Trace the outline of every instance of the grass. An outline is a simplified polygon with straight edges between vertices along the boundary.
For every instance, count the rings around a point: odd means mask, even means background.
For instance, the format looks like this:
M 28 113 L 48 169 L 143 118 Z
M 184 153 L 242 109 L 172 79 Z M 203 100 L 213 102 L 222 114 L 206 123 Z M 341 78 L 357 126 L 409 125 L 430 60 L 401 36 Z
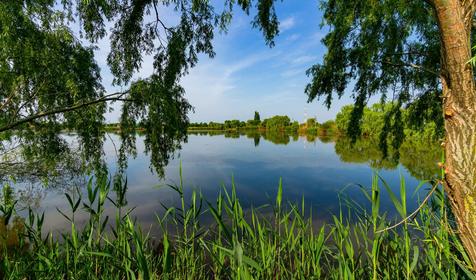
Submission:
M 476 279 L 470 268 L 471 264 L 454 230 L 454 224 L 445 196 L 437 182 L 423 184 L 433 191 L 429 200 L 411 219 L 405 220 L 399 228 L 389 226 L 408 216 L 405 182 L 402 177 L 399 194 L 394 193 L 385 182 L 375 174 L 371 188 L 360 187 L 369 202 L 369 207 L 357 204 L 349 197 L 341 196 L 341 211 L 332 217 L 332 222 L 322 226 L 313 224 L 312 212 L 304 206 L 304 199 L 299 205 L 283 202 L 281 181 L 273 204 L 245 211 L 240 204 L 234 184 L 230 189 L 222 188 L 215 201 L 207 201 L 196 191 L 185 198 L 183 183 L 173 187 L 180 198 L 180 207 L 167 207 L 165 213 L 157 217 L 157 223 L 161 228 L 162 235 L 156 246 L 132 218 L 132 213 L 125 203 L 127 182 L 112 183 L 103 178 L 89 181 L 84 198 L 79 190 L 74 196 L 65 195 L 71 208 L 68 214 L 60 212 L 71 226 L 71 230 L 62 234 L 60 238 L 41 234 L 44 216 L 31 211 L 23 223 L 14 214 L 15 202 L 7 200 L 9 191 L 4 191 L 2 207 L 3 219 L 1 233 L 0 278 L 7 279 L 294 279 Z M 401 219 L 389 219 L 380 210 L 380 199 L 383 188 L 387 191 Z M 87 211 L 90 220 L 83 229 L 78 229 L 75 220 L 78 211 Z M 105 200 L 110 200 L 116 209 L 113 224 L 104 213 Z M 204 216 L 213 216 L 213 224 L 201 225 Z

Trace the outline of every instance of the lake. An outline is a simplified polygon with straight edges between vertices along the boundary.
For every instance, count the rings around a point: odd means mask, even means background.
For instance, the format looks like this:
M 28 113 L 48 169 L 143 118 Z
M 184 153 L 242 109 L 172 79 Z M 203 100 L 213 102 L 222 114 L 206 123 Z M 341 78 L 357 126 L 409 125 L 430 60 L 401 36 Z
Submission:
M 422 179 L 438 172 L 437 163 L 440 153 L 439 147 L 428 145 L 403 144 L 398 159 L 389 157 L 383 159 L 377 143 L 364 139 L 358 140 L 353 146 L 348 139 L 342 138 L 334 139 L 309 135 L 297 135 L 258 133 L 254 132 L 246 134 L 197 132 L 189 134 L 188 141 L 165 168 L 165 178 L 159 178 L 150 166 L 149 156 L 144 153 L 143 137 L 137 136 L 137 156 L 129 160 L 126 173 L 128 185 L 127 197 L 128 207 L 135 207 L 133 214 L 145 230 L 157 222 L 155 214 L 163 211 L 162 204 L 169 206 L 178 204 L 178 195 L 166 184 L 177 185 L 180 181 L 180 166 L 182 167 L 185 195 L 189 196 L 193 188 L 199 190 L 205 199 L 214 202 L 223 185 L 229 190 L 233 181 L 240 201 L 246 209 L 274 202 L 280 178 L 283 186 L 283 200 L 292 203 L 300 203 L 303 197 L 307 209 L 312 209 L 313 220 L 326 221 L 335 213 L 339 212 L 339 193 L 341 192 L 360 203 L 368 204 L 356 183 L 370 188 L 373 173 L 377 172 L 392 188 L 398 195 L 401 176 L 406 182 L 409 211 L 416 208 L 418 200 L 423 198 L 429 187 L 423 188 L 414 195 L 414 191 Z M 29 198 L 36 211 L 45 213 L 45 230 L 56 232 L 69 228 L 69 223 L 58 213 L 57 208 L 69 213 L 64 193 L 72 188 L 53 188 L 35 188 L 34 198 Z M 109 133 L 104 146 L 105 157 L 110 172 L 117 168 L 116 150 L 119 144 L 119 136 Z M 388 197 L 383 190 L 382 203 L 382 210 L 395 213 Z M 77 221 L 84 221 L 87 217 L 83 214 L 76 217 Z M 28 185 L 24 185 L 25 193 L 34 189 Z M 108 205 L 107 215 L 115 215 Z M 73 140 L 75 136 L 66 136 Z

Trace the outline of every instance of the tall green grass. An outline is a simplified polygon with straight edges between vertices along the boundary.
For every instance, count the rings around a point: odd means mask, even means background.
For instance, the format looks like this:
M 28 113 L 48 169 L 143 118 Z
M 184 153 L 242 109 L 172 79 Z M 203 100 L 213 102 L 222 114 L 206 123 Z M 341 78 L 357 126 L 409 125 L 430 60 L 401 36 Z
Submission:
M 15 202 L 3 200 L 0 210 L 3 215 L 0 239 L 0 278 L 9 279 L 297 279 L 476 279 L 471 270 L 471 264 L 455 232 L 453 219 L 444 194 L 438 181 L 420 185 L 431 191 L 431 196 L 418 212 L 408 218 L 405 180 L 401 178 L 400 192 L 396 193 L 375 174 L 370 188 L 360 187 L 369 205 L 358 204 L 350 197 L 341 195 L 341 210 L 325 225 L 315 224 L 311 210 L 305 207 L 304 198 L 300 204 L 286 203 L 283 199 L 283 187 L 280 180 L 274 202 L 257 208 L 242 209 L 234 183 L 230 189 L 222 187 L 215 201 L 206 201 L 197 190 L 186 197 L 182 180 L 178 186 L 171 186 L 178 194 L 180 202 L 178 207 L 169 207 L 156 219 L 162 233 L 161 238 L 154 243 L 133 219 L 133 210 L 127 208 L 126 201 L 127 182 L 110 183 L 104 177 L 89 181 L 84 195 L 78 190 L 72 195 L 64 195 L 70 206 L 69 212 L 60 211 L 72 228 L 57 239 L 50 234 L 41 235 L 44 215 L 31 212 L 20 226 L 12 222 Z M 390 219 L 379 209 L 383 190 L 388 193 L 400 218 Z M 79 230 L 75 217 L 80 210 L 90 215 L 87 224 Z M 115 206 L 115 217 L 110 218 L 103 213 L 107 199 Z M 13 233 L 19 238 L 15 244 L 5 242 Z M 213 223 L 201 224 L 205 217 L 212 217 Z M 390 226 L 401 220 L 399 227 Z

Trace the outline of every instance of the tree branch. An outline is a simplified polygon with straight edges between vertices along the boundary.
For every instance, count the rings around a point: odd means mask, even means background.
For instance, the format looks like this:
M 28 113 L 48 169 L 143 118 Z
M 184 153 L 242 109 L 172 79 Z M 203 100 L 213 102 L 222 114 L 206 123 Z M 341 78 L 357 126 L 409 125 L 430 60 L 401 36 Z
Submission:
M 23 124 L 28 123 L 40 118 L 47 116 L 73 111 L 86 107 L 100 103 L 110 101 L 121 101 L 130 102 L 134 100 L 130 99 L 125 99 L 121 97 L 126 93 L 115 93 L 113 94 L 104 96 L 104 97 L 95 100 L 74 105 L 69 107 L 59 108 L 52 110 L 39 113 L 22 119 L 11 123 L 0 128 L 0 133 L 17 127 Z
M 433 187 L 427 195 L 423 201 L 415 211 L 409 215 L 399 222 L 391 226 L 384 228 L 380 230 L 375 231 L 376 234 L 381 233 L 386 231 L 391 230 L 399 226 L 400 225 L 405 223 L 417 214 L 423 207 L 428 201 L 431 197 L 431 196 L 438 186 L 442 183 L 441 181 L 437 181 Z
M 165 31 L 166 32 L 172 32 L 171 29 L 166 26 L 159 17 L 156 1 L 153 1 L 153 5 L 155 13 L 156 19 L 156 26 L 158 22 L 159 23 L 160 23 L 163 28 Z
M 4 103 L 0 104 L 0 110 L 2 110 L 7 104 L 11 102 L 11 100 L 16 93 L 15 91 L 11 91 L 13 92 L 5 99 Z
M 401 67 L 409 67 L 417 69 L 434 75 L 439 78 L 441 74 L 430 69 L 423 67 L 423 66 L 408 62 L 395 63 L 388 61 L 382 61 L 382 63 L 387 64 L 392 66 Z

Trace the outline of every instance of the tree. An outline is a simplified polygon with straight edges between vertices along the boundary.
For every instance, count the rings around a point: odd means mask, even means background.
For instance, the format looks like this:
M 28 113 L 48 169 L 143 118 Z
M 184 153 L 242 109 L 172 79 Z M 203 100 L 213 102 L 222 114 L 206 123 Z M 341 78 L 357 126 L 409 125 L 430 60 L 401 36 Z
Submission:
M 277 115 L 270 118 L 263 120 L 263 124 L 266 128 L 268 130 L 280 131 L 284 131 L 287 127 L 291 125 L 291 121 L 289 117 L 287 116 L 281 116 Z
M 321 133 L 328 135 L 328 134 L 332 134 L 335 132 L 336 128 L 336 126 L 335 121 L 331 120 L 329 120 L 325 122 L 321 124 L 320 124 L 319 128 Z
M 224 10 L 218 14 L 207 0 L 105 0 L 101 1 L 79 0 L 62 0 L 60 9 L 55 0 L 6 0 L 0 2 L 0 129 L 2 139 L 9 139 L 13 131 L 27 144 L 34 142 L 39 145 L 64 144 L 58 136 L 62 128 L 77 129 L 84 158 L 100 161 L 103 136 L 102 128 L 108 101 L 123 102 L 121 121 L 121 158 L 124 163 L 126 155 L 135 153 L 134 128 L 139 121 L 144 124 L 146 151 L 151 153 L 152 164 L 160 171 L 176 148 L 186 139 L 187 115 L 191 108 L 178 81 L 198 62 L 198 53 L 214 56 L 212 41 L 216 29 L 225 30 L 232 17 L 232 8 L 237 6 L 248 14 L 253 3 L 258 9 L 252 25 L 262 30 L 267 45 L 273 46 L 279 25 L 273 0 L 224 0 Z M 445 131 L 445 188 L 458 224 L 461 239 L 472 261 L 476 264 L 476 94 L 473 67 L 467 63 L 471 58 L 471 43 L 476 0 L 386 0 L 374 1 L 352 0 L 323 0 L 324 24 L 332 27 L 323 40 L 328 50 L 323 62 L 307 70 L 313 81 L 305 89 L 309 101 L 322 97 L 329 107 L 335 94 L 342 97 L 350 81 L 354 86 L 355 105 L 348 130 L 352 136 L 360 134 L 359 122 L 366 102 L 371 95 L 380 94 L 385 101 L 388 92 L 395 97 L 395 106 L 386 116 L 381 142 L 386 142 L 386 133 L 392 133 L 395 147 L 402 143 L 404 136 L 400 106 L 409 106 L 412 123 L 422 126 L 428 119 L 439 120 Z M 92 43 L 110 34 L 111 50 L 107 58 L 116 84 L 126 86 L 126 90 L 117 93 L 105 94 L 92 50 L 73 35 L 67 24 L 79 19 L 84 37 Z M 141 68 L 144 53 L 154 55 L 154 74 L 148 78 L 132 81 L 132 76 Z M 159 15 L 163 4 L 178 12 L 179 23 L 168 27 Z M 113 24 L 109 34 L 106 29 L 106 23 Z
M 293 133 L 297 133 L 299 129 L 300 126 L 298 121 L 293 121 L 291 125 L 291 127 L 290 129 Z
M 104 138 L 104 114 L 108 109 L 108 102 L 122 102 L 122 112 L 120 122 L 121 146 L 119 150 L 121 167 L 125 168 L 127 155 L 135 154 L 135 129 L 139 123 L 144 129 L 146 152 L 151 153 L 151 163 L 159 174 L 175 151 L 186 138 L 186 129 L 189 121 L 187 115 L 193 108 L 184 97 L 184 90 L 179 83 L 180 78 L 195 66 L 201 53 L 213 58 L 214 54 L 212 43 L 216 29 L 225 31 L 232 16 L 232 9 L 237 5 L 234 0 L 225 1 L 222 12 L 217 13 L 207 0 L 173 0 L 169 1 L 149 0 L 108 0 L 100 1 L 78 0 L 0 0 L 0 139 L 7 142 L 16 137 L 21 139 L 23 148 L 30 145 L 38 147 L 37 151 L 66 151 L 70 148 L 60 136 L 62 129 L 76 130 L 83 159 L 97 166 L 102 164 L 102 145 Z M 114 77 L 114 85 L 124 86 L 124 90 L 116 93 L 106 93 L 102 84 L 99 68 L 94 60 L 93 45 L 106 36 L 110 38 L 111 50 L 106 60 Z M 277 34 L 278 23 L 271 1 L 256 1 L 259 10 L 253 24 L 262 30 L 268 43 L 272 46 L 272 37 Z M 142 68 L 144 54 L 153 55 L 154 73 L 148 78 L 133 80 L 132 76 Z M 177 13 L 178 23 L 174 25 L 167 25 L 160 13 L 166 6 Z M 239 7 L 247 13 L 252 3 L 248 1 L 238 1 Z M 70 25 L 79 22 L 80 29 L 80 39 L 71 30 Z
M 308 118 L 306 121 L 306 126 L 307 128 L 311 128 L 315 126 L 316 126 L 317 123 L 315 118 Z
M 346 0 L 327 0 L 321 2 L 324 13 L 324 24 L 330 26 L 330 31 L 322 41 L 328 49 L 322 63 L 313 66 L 306 72 L 313 78 L 305 89 L 309 102 L 317 98 L 324 98 L 325 105 L 330 106 L 334 96 L 341 97 L 351 81 L 354 86 L 355 105 L 347 131 L 354 136 L 360 134 L 359 122 L 362 116 L 365 105 L 370 96 L 380 94 L 385 101 L 389 92 L 394 97 L 395 105 L 393 109 L 386 113 L 383 134 L 380 138 L 382 142 L 386 141 L 388 132 L 394 134 L 393 146 L 398 147 L 403 141 L 403 129 L 401 107 L 405 106 L 410 109 L 410 120 L 414 125 L 422 126 L 429 120 L 435 120 L 444 126 L 445 168 L 444 185 L 456 219 L 461 239 L 474 265 L 476 265 L 476 95 L 473 68 L 468 62 L 471 58 L 471 49 L 476 1 L 450 0 L 428 0 L 414 1 L 394 0 L 376 1 Z
M 383 104 L 377 103 L 369 107 L 368 106 L 364 107 L 362 115 L 358 125 L 360 126 L 361 135 L 378 139 L 382 134 L 382 132 L 385 126 L 385 116 L 394 110 L 394 104 L 390 103 Z M 433 140 L 437 140 L 441 135 L 441 128 L 439 129 L 434 121 L 430 120 L 426 120 L 424 128 L 416 129 L 410 125 L 408 121 L 409 115 L 409 110 L 405 109 L 401 109 L 404 133 L 405 137 L 410 136 L 415 136 L 417 135 L 422 138 L 430 138 Z M 341 108 L 335 119 L 337 129 L 344 134 L 349 126 L 354 108 L 354 105 L 346 105 Z
M 259 124 L 260 122 L 260 116 L 259 112 L 255 111 L 254 114 L 254 119 L 255 123 Z
M 259 112 L 255 111 L 254 114 L 254 119 L 250 120 L 247 121 L 248 126 L 252 127 L 255 126 L 259 126 L 261 123 Z

